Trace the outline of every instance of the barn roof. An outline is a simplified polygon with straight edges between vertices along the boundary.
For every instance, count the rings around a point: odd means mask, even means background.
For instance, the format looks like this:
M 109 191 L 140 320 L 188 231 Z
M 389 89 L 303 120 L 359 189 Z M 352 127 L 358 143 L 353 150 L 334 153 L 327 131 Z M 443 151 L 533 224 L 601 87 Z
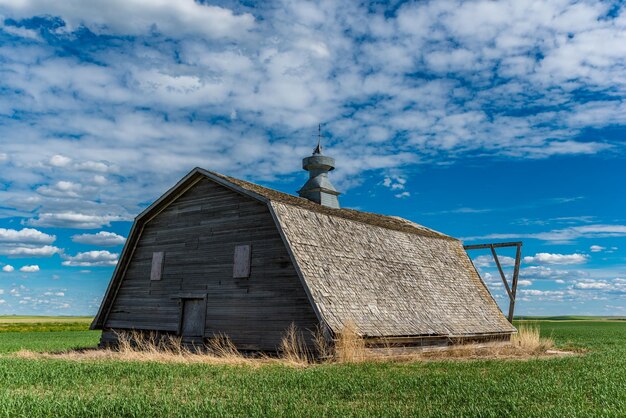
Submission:
M 444 239 L 455 239 L 449 236 L 402 218 L 343 208 L 334 208 L 316 203 L 304 198 L 295 196 L 249 182 L 206 170 L 200 169 L 200 171 L 218 177 L 238 186 L 248 191 L 259 195 L 270 201 L 277 202 L 305 209 L 310 211 L 335 217 L 342 218 L 374 226 L 421 235 L 426 236 L 436 237 Z
M 336 333 L 349 323 L 353 323 L 362 335 L 374 337 L 391 336 L 428 336 L 432 335 L 459 336 L 509 333 L 515 330 L 503 315 L 475 269 L 459 240 L 404 219 L 347 209 L 330 208 L 305 199 L 203 169 L 196 168 L 153 204 L 138 216 L 134 224 L 99 313 L 91 327 L 98 328 L 103 326 L 106 315 L 105 305 L 112 303 L 116 282 L 121 280 L 120 266 L 128 261 L 127 247 L 137 239 L 141 224 L 174 199 L 200 178 L 208 178 L 226 187 L 266 203 L 276 223 L 309 298 L 320 320 Z
M 340 218 L 278 202 L 271 204 L 313 299 L 326 323 L 335 331 L 339 331 L 350 322 L 355 324 L 360 334 L 373 337 L 392 336 L 438 335 L 455 336 L 513 332 L 511 324 L 506 320 L 473 266 L 460 241 L 367 225 L 344 218 Z

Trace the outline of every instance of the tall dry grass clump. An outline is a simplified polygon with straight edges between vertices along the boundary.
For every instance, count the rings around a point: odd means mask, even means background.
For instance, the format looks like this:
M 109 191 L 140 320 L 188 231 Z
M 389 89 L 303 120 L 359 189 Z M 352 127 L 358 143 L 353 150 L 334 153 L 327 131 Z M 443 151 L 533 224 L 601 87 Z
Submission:
M 550 338 L 542 338 L 540 335 L 540 330 L 539 326 L 525 325 L 520 325 L 518 328 L 518 332 L 512 336 L 511 341 L 514 348 L 529 354 L 534 354 L 545 353 L 546 351 L 554 346 L 554 341 Z
M 298 330 L 294 323 L 291 323 L 281 341 L 279 349 L 280 359 L 292 365 L 308 365 L 312 360 L 312 356 L 305 342 L 302 334 Z
M 364 340 L 357 332 L 356 325 L 352 322 L 348 322 L 337 336 L 335 343 L 335 361 L 342 363 L 355 363 L 364 361 L 367 357 L 367 353 Z
M 319 324 L 312 333 L 316 354 L 317 359 L 321 361 L 328 361 L 333 359 L 334 355 L 334 347 L 327 337 L 322 327 Z

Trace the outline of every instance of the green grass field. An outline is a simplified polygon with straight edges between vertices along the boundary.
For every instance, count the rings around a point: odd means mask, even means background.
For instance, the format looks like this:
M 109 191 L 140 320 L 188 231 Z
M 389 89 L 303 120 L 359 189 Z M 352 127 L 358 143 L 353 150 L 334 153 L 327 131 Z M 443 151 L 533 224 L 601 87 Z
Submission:
M 0 416 L 293 416 L 482 416 L 486 417 L 515 416 L 563 417 L 568 416 L 626 416 L 626 322 L 601 320 L 533 321 L 541 326 L 542 334 L 552 337 L 559 347 L 575 347 L 587 349 L 586 355 L 524 361 L 506 360 L 439 361 L 408 363 L 330 364 L 298 369 L 277 365 L 267 365 L 258 367 L 192 364 L 167 364 L 108 361 L 78 361 L 14 358 L 11 353 L 23 348 L 35 351 L 52 351 L 97 344 L 99 333 L 87 330 L 89 320 L 43 321 L 33 318 L 32 323 L 39 323 L 46 331 L 0 332 L 0 386 Z M 42 324 L 73 324 L 77 330 L 49 330 Z

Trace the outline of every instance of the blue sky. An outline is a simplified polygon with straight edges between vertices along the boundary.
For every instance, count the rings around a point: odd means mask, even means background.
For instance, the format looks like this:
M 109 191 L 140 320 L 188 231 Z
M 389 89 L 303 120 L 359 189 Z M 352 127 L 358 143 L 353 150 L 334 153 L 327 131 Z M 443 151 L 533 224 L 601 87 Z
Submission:
M 121 0 L 99 1 L 0 0 L 0 314 L 95 314 L 134 216 L 196 165 L 293 193 L 306 181 L 299 162 L 312 151 L 318 122 L 324 125 L 326 151 L 338 160 L 331 179 L 342 192 L 342 206 L 404 217 L 472 243 L 524 240 L 517 313 L 626 315 L 626 146 L 626 11 L 621 2 L 587 1 L 439 1 L 374 3 L 281 1 L 260 3 Z M 470 253 L 498 301 L 504 302 L 504 291 L 487 251 Z M 512 252 L 502 251 L 504 267 L 509 271 Z

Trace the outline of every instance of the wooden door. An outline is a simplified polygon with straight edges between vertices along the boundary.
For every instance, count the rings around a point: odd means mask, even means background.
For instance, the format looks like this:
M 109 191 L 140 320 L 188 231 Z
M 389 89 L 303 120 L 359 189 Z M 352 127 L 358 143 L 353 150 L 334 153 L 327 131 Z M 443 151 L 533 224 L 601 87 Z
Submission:
M 204 333 L 206 306 L 205 299 L 183 299 L 181 329 L 181 335 L 184 337 L 202 337 Z

